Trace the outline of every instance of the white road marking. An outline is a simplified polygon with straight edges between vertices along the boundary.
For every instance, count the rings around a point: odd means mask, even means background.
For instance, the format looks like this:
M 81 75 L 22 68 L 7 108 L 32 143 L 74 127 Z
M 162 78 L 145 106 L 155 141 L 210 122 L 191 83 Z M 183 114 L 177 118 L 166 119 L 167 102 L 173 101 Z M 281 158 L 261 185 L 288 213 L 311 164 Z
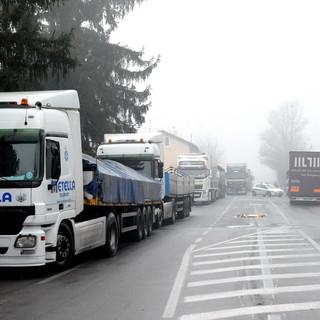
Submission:
M 181 292 L 182 287 L 185 279 L 192 250 L 195 248 L 195 245 L 191 245 L 187 250 L 184 255 L 178 272 L 173 286 L 167 303 L 166 307 L 162 316 L 164 318 L 172 318 L 174 315 L 176 308 Z
M 74 271 L 80 267 L 76 267 L 76 268 L 69 269 L 63 272 L 61 272 L 53 276 L 39 282 L 37 283 L 39 284 L 43 284 L 48 283 L 54 280 L 64 276 L 65 275 L 69 273 Z
M 270 259 L 273 259 L 274 256 L 268 256 L 264 241 L 263 234 L 260 227 L 257 232 L 257 233 L 258 237 L 258 242 L 259 246 L 260 256 L 261 265 L 262 265 L 266 266 L 261 269 L 264 276 L 267 276 L 263 280 L 263 282 L 264 288 L 271 289 L 275 286 L 274 285 L 272 278 L 270 277 L 271 273 L 270 265 L 271 263 Z
M 279 239 L 282 238 L 286 238 L 297 237 L 296 230 L 294 233 L 290 234 L 265 234 L 264 232 L 264 237 L 265 239 L 270 238 L 275 238 Z M 250 238 L 256 238 L 259 236 L 255 235 L 251 235 L 251 236 L 248 237 Z M 302 236 L 301 239 L 303 239 Z
M 237 271 L 253 269 L 261 269 L 265 266 L 264 265 L 258 264 L 256 265 L 246 265 L 233 267 L 217 268 L 202 270 L 193 271 L 192 270 L 191 275 L 197 275 L 210 274 L 224 272 L 233 271 Z M 300 263 L 290 263 L 272 264 L 272 268 L 286 268 L 297 267 L 320 266 L 320 262 L 304 262 Z
M 228 259 L 220 260 L 214 260 L 195 262 L 192 264 L 195 266 L 204 265 L 217 264 L 234 262 L 243 261 L 248 261 L 261 260 L 261 256 L 256 256 L 254 257 L 244 257 Z M 305 254 L 285 255 L 276 255 L 272 256 L 272 260 L 277 259 L 289 259 L 298 258 L 300 259 L 314 257 L 320 257 L 320 253 L 315 253 L 317 254 Z
M 240 248 L 252 248 L 259 247 L 259 245 L 257 244 L 252 244 L 250 245 L 242 245 L 228 246 L 209 248 L 208 248 L 203 251 L 211 251 L 226 250 Z M 306 242 L 292 243 L 274 244 L 268 244 L 267 248 L 268 247 L 272 247 L 287 246 L 293 247 L 297 246 L 302 246 L 306 247 L 311 245 L 309 244 L 305 241 Z
M 255 231 L 254 233 L 248 234 L 241 236 L 237 237 L 233 239 L 224 240 L 224 241 L 203 247 L 196 250 L 194 250 L 194 252 L 206 250 L 217 247 L 225 243 L 231 243 L 236 240 L 239 239 L 245 239 L 249 237 L 251 235 L 255 235 L 257 234 Z M 271 231 L 273 230 L 277 231 L 276 230 L 280 229 L 282 230 L 288 226 L 280 226 L 282 227 L 277 227 L 273 229 L 271 229 Z M 254 240 L 250 241 L 253 243 L 256 243 L 256 241 Z
M 300 241 L 304 239 L 300 237 L 296 237 L 298 238 L 282 239 L 270 239 L 265 241 L 266 243 L 277 242 L 281 243 L 282 242 L 287 242 Z M 254 243 L 258 241 L 256 239 L 252 239 L 250 240 L 241 240 L 229 241 L 230 244 L 235 243 Z
M 210 320 L 223 319 L 248 315 L 252 316 L 256 314 L 275 313 L 280 313 L 294 311 L 300 311 L 313 310 L 320 309 L 320 304 L 319 300 L 314 302 L 297 303 L 287 304 L 283 304 L 263 306 L 258 306 L 239 308 L 223 310 L 194 314 L 184 315 L 178 318 L 181 320 Z
M 211 300 L 221 299 L 234 297 L 254 295 L 272 295 L 282 293 L 294 293 L 301 292 L 320 291 L 320 285 L 301 285 L 299 286 L 290 286 L 276 287 L 268 288 L 250 289 L 246 289 L 230 291 L 207 294 L 200 295 L 188 296 L 184 298 L 184 302 L 198 302 L 202 301 Z
M 218 253 L 202 254 L 194 255 L 194 258 L 201 258 L 219 256 L 225 256 L 241 254 L 250 253 L 257 253 L 262 252 L 259 250 L 241 250 L 237 251 L 231 251 Z M 307 247 L 309 248 L 303 248 L 299 249 L 295 248 L 272 249 L 265 249 L 265 252 L 271 253 L 274 252 L 284 252 L 295 251 L 293 252 L 302 251 L 315 251 L 316 249 L 312 247 Z M 270 258 L 272 258 L 272 255 L 270 255 Z
M 320 277 L 320 272 L 310 272 L 308 273 L 298 273 L 276 274 L 264 275 L 246 276 L 242 276 L 227 278 L 212 280 L 206 280 L 189 282 L 187 285 L 189 287 L 208 286 L 211 285 L 240 282 L 255 281 L 256 281 L 268 279 L 284 279 L 301 278 L 305 278 Z
M 82 263 L 73 268 L 66 270 L 48 278 L 43 280 L 37 283 L 39 284 L 43 284 L 48 283 L 54 280 L 64 276 L 65 275 L 76 270 L 89 264 L 95 261 L 96 260 L 89 260 L 89 261 Z

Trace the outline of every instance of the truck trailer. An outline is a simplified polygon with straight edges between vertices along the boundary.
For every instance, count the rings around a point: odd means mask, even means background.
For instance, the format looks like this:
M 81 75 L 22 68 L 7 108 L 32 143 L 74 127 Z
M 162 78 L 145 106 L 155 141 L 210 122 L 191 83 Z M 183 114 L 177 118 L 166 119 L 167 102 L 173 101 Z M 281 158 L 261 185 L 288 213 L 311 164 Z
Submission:
M 77 92 L 73 90 L 58 90 L 56 91 L 21 92 L 0 93 L 0 267 L 16 267 L 39 266 L 54 262 L 61 271 L 67 268 L 71 265 L 74 256 L 86 251 L 100 247 L 106 256 L 116 255 L 119 241 L 124 234 L 130 235 L 137 242 L 151 234 L 156 210 L 162 210 L 161 183 L 138 173 L 130 168 L 113 161 L 100 161 L 82 153 L 79 109 L 80 105 Z
M 164 135 L 160 132 L 152 132 L 148 134 L 137 133 L 119 134 L 104 134 L 104 143 L 97 147 L 96 157 L 101 160 L 108 159 L 114 160 L 123 164 L 161 183 L 162 185 L 162 207 L 155 211 L 156 222 L 156 226 L 161 226 L 163 222 L 170 223 L 174 223 L 176 218 L 183 218 L 189 216 L 192 208 L 194 193 L 194 179 L 172 167 L 166 168 L 164 178 L 159 176 L 159 171 L 163 170 L 164 150 Z
M 288 193 L 289 199 L 291 204 L 306 202 L 320 202 L 320 151 L 290 151 L 289 154 L 288 186 Z

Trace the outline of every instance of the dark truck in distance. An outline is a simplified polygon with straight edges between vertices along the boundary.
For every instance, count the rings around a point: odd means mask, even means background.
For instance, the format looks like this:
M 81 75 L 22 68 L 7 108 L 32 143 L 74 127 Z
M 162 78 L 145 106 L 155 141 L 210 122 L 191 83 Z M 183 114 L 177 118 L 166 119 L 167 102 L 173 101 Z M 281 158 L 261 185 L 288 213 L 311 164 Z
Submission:
M 247 175 L 247 168 L 245 163 L 234 163 L 230 164 L 230 162 L 227 166 L 226 178 L 227 182 L 227 193 L 228 195 L 247 194 L 248 190 L 248 185 L 247 187 L 248 182 Z
M 289 154 L 288 185 L 288 193 L 290 204 L 301 202 L 320 202 L 320 152 L 316 151 L 290 151 Z

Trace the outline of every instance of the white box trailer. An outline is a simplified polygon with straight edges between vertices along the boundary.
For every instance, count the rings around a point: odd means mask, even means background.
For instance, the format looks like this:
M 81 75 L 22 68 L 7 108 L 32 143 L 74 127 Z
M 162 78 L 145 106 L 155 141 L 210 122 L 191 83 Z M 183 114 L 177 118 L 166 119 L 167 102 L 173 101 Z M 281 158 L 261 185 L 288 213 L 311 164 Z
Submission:
M 320 202 L 320 151 L 290 151 L 289 154 L 288 187 L 288 193 L 291 204 L 307 202 Z

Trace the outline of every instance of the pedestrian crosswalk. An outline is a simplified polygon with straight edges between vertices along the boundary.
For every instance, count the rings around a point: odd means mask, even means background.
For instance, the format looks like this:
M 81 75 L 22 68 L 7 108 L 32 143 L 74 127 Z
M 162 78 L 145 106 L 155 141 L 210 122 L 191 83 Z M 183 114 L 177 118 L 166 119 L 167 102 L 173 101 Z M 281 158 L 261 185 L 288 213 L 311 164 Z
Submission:
M 294 313 L 294 319 L 320 319 L 320 255 L 319 248 L 312 243 L 303 233 L 292 226 L 283 226 L 278 228 L 257 229 L 257 232 L 234 239 L 192 250 L 188 258 L 188 267 L 185 266 L 185 274 L 175 309 L 171 314 L 171 318 L 182 320 L 227 319 L 261 319 L 274 320 L 291 319 L 289 315 Z

